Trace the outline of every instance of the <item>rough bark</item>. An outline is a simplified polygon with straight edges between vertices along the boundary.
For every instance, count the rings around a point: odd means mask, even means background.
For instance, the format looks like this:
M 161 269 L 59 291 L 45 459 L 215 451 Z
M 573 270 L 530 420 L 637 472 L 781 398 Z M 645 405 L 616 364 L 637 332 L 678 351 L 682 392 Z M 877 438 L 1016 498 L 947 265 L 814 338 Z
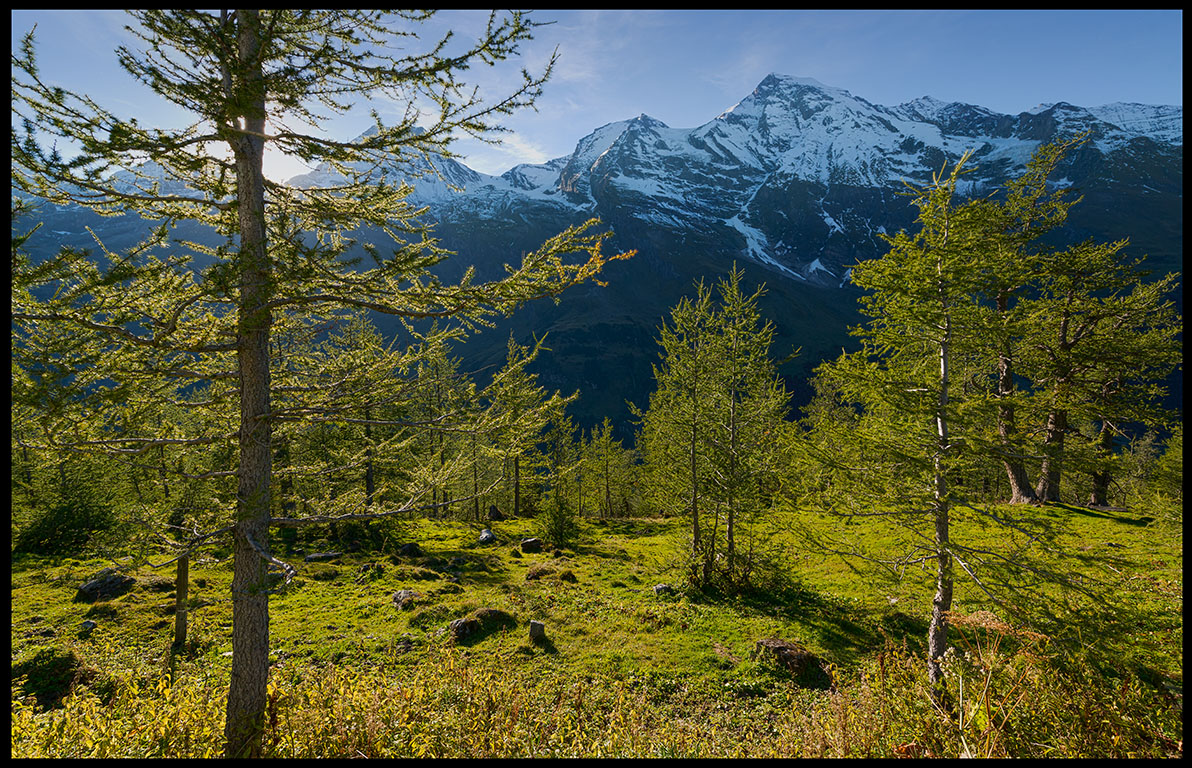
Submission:
M 1104 467 L 1092 473 L 1093 484 L 1089 504 L 1095 506 L 1109 506 L 1109 487 L 1111 479 L 1111 473 L 1108 468 Z M 1102 458 L 1110 458 L 1113 453 L 1113 430 L 1109 422 L 1103 422 L 1099 434 L 1099 451 Z
M 240 106 L 241 129 L 232 143 L 236 166 L 240 248 L 239 255 L 240 287 L 237 350 L 241 406 L 237 508 L 234 538 L 232 665 L 225 725 L 225 757 L 258 757 L 261 753 L 268 671 L 269 616 L 265 561 L 257 547 L 267 550 L 272 461 L 271 442 L 269 344 L 271 313 L 266 305 L 270 294 L 271 271 L 266 248 L 263 164 L 265 105 L 259 50 L 259 15 L 255 10 L 236 11 L 239 51 L 240 91 L 233 100 Z
M 707 582 L 709 576 L 707 559 L 702 557 L 702 549 L 698 499 L 697 448 L 697 440 L 698 436 L 694 386 L 692 387 L 692 416 L 690 442 L 689 448 L 690 472 L 692 539 L 693 570 L 697 567 L 701 559 L 703 560 L 703 583 Z
M 513 500 L 514 516 L 521 516 L 520 497 L 520 456 L 513 456 L 514 466 L 514 470 L 513 475 L 514 479 Z
M 366 445 L 365 454 L 365 510 L 370 512 L 375 492 L 374 457 L 371 428 L 367 421 L 371 419 L 370 410 L 365 406 L 364 413 L 365 422 L 364 433 Z
M 947 615 L 952 606 L 954 580 L 950 547 L 950 511 L 947 496 L 947 484 L 943 459 L 946 452 L 950 451 L 947 411 L 949 396 L 949 362 L 951 339 L 951 326 L 947 300 L 943 298 L 941 289 L 941 303 L 944 314 L 943 333 L 939 347 L 940 387 L 936 415 L 937 439 L 934 460 L 934 520 L 937 567 L 937 587 L 933 600 L 932 615 L 928 632 L 928 681 L 935 687 L 943 682 L 943 674 L 940 662 L 947 648 L 948 624 Z
M 188 590 L 189 584 L 189 556 L 184 554 L 178 560 L 176 566 L 175 593 L 175 614 L 174 635 L 172 645 L 173 649 L 182 649 L 186 642 L 188 618 L 187 613 Z
M 1063 409 L 1054 409 L 1048 416 L 1043 451 L 1043 460 L 1038 483 L 1035 490 L 1038 500 L 1046 502 L 1057 502 L 1061 501 L 1060 488 L 1065 435 L 1067 431 L 1067 412 Z
M 1011 353 L 1004 348 L 999 355 L 998 364 L 998 397 L 1001 402 L 998 408 L 998 431 L 1001 443 L 1003 465 L 1007 475 L 1011 491 L 1009 503 L 1014 504 L 1034 503 L 1038 500 L 1030 483 L 1023 456 L 1014 444 L 1014 436 L 1017 432 L 1015 408 L 1004 401 L 1015 393 Z M 1004 294 L 998 297 L 998 310 L 1002 313 L 1006 312 L 1007 300 Z

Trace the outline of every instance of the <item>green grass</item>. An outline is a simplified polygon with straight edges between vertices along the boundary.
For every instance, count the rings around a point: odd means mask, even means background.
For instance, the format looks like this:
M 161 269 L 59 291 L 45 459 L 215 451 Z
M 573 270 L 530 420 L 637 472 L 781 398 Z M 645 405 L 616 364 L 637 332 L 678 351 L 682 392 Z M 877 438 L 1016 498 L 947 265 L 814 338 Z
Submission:
M 575 547 L 514 556 L 517 541 L 536 532 L 533 519 L 493 523 L 499 545 L 477 545 L 479 523 L 402 521 L 400 540 L 419 542 L 423 557 L 400 557 L 386 551 L 346 554 L 333 563 L 303 563 L 299 554 L 278 553 L 299 567 L 299 575 L 270 599 L 274 705 L 292 724 L 273 724 L 267 748 L 275 756 L 402 755 L 892 755 L 899 749 L 954 756 L 964 750 L 1021 756 L 1068 754 L 1163 756 L 1182 736 L 1182 551 L 1178 533 L 1137 517 L 1052 505 L 1031 510 L 1037 524 L 1055 530 L 1047 563 L 1114 593 L 1125 607 L 1111 611 L 1080 603 L 1081 595 L 1049 590 L 1047 598 L 1070 613 L 1039 617 L 1038 627 L 1062 628 L 1043 641 L 958 625 L 954 644 L 988 661 L 955 674 L 985 689 L 986 703 L 968 724 L 934 711 L 924 691 L 922 650 L 933 588 L 933 574 L 912 569 L 893 581 L 802 546 L 789 521 L 777 525 L 769 542 L 775 577 L 766 589 L 732 597 L 653 593 L 655 583 L 682 584 L 676 564 L 685 532 L 683 520 L 586 521 Z M 94 604 L 72 602 L 78 585 L 112 561 L 19 556 L 12 566 L 13 756 L 199 756 L 218 753 L 220 728 L 202 724 L 221 715 L 230 666 L 231 560 L 217 553 L 192 562 L 190 576 L 191 643 L 183 654 L 171 654 L 173 594 L 162 580 L 173 576 L 127 558 L 114 562 L 139 580 L 128 595 Z M 799 641 L 829 665 L 837 690 L 751 659 L 755 641 L 772 636 Z M 508 613 L 515 621 L 454 644 L 446 625 L 487 606 Z M 959 572 L 955 613 L 986 610 L 1019 625 Z M 1110 725 L 1067 723 L 1065 704 L 1049 718 L 1037 708 L 1075 696 Z M 970 525 L 970 540 L 993 545 L 1003 533 Z M 399 589 L 418 593 L 413 608 L 399 611 L 390 598 Z M 853 525 L 872 545 L 890 534 L 873 525 Z M 546 623 L 547 642 L 530 642 L 529 620 Z M 69 740 L 71 729 L 100 729 L 111 737 Z M 1010 707 L 1022 686 L 1031 686 L 1033 702 Z M 381 574 L 357 583 L 362 566 L 380 564 Z M 526 580 L 534 568 L 551 568 L 555 574 Z M 1099 730 L 1118 735 L 1112 743 L 1091 735 Z M 828 524 L 803 510 L 804 524 Z M 87 618 L 99 624 L 90 634 L 79 628 Z M 972 721 L 991 717 L 977 734 Z

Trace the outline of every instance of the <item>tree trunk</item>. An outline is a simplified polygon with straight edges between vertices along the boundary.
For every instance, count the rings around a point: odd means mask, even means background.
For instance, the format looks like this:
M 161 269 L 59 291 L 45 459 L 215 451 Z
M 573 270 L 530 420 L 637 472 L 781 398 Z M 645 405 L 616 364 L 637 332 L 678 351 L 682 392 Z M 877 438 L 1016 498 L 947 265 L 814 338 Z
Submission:
M 375 492 L 374 455 L 372 440 L 371 426 L 367 422 L 371 417 L 369 407 L 364 408 L 364 418 L 366 422 L 364 426 L 364 432 L 366 444 L 365 457 L 365 489 L 366 493 L 365 504 L 366 511 L 370 511 L 372 506 Z
M 1095 506 L 1109 506 L 1109 486 L 1111 479 L 1111 472 L 1107 463 L 1098 470 L 1092 473 L 1093 485 L 1089 504 Z M 1107 462 L 1113 457 L 1113 431 L 1109 422 L 1102 422 L 1099 438 L 1099 458 Z
M 603 517 L 613 517 L 613 511 L 611 497 L 611 468 L 606 455 L 604 478 L 605 480 L 604 497 L 605 495 L 603 511 Z
M 951 326 L 947 300 L 941 299 L 944 314 L 943 334 L 939 349 L 940 373 L 940 392 L 936 411 L 937 437 L 934 459 L 934 520 L 937 567 L 937 588 L 933 600 L 932 614 L 928 634 L 928 679 L 932 686 L 940 685 L 944 679 L 940 662 L 947 648 L 948 625 L 947 615 L 952 606 L 953 590 L 953 573 L 950 549 L 949 514 L 944 456 L 950 450 L 947 411 L 949 396 L 949 366 Z
M 481 502 L 479 496 L 478 465 L 477 436 L 474 430 L 471 436 L 471 455 L 473 487 L 472 493 L 473 497 L 474 518 L 477 522 L 481 520 Z
M 696 405 L 693 390 L 692 409 L 692 419 L 689 451 L 690 471 L 692 542 L 693 570 L 698 567 L 702 558 L 703 565 L 702 583 L 706 583 L 709 577 L 707 559 L 702 557 L 702 551 L 701 532 L 698 505 L 697 442 L 697 426 Z
M 176 567 L 175 592 L 175 621 L 172 647 L 178 651 L 185 647 L 187 632 L 187 607 L 189 580 L 188 555 L 184 554 L 178 559 Z
M 735 494 L 737 479 L 737 452 L 736 391 L 730 391 L 729 438 L 729 455 L 730 463 L 728 479 L 728 498 L 726 540 L 726 551 L 728 582 L 732 586 L 735 576 Z
M 271 447 L 269 340 L 272 315 L 267 306 L 271 289 L 271 269 L 266 247 L 263 163 L 265 119 L 265 98 L 260 57 L 259 16 L 256 10 L 237 10 L 239 92 L 228 96 L 243 121 L 232 143 L 236 165 L 240 244 L 239 258 L 240 296 L 237 343 L 241 409 L 236 525 L 234 531 L 234 566 L 232 584 L 232 665 L 225 724 L 225 757 L 260 757 L 263 731 L 268 671 L 269 615 L 265 561 L 257 547 L 267 552 L 270 511 Z
M 520 518 L 521 514 L 521 456 L 514 456 L 514 514 L 515 518 Z
M 1065 409 L 1055 409 L 1048 415 L 1040 476 L 1035 492 L 1038 499 L 1045 502 L 1060 502 L 1060 486 L 1065 434 L 1067 430 L 1067 414 Z
M 952 604 L 954 579 L 949 544 L 949 511 L 946 504 L 937 507 L 935 511 L 935 538 L 937 562 L 937 588 L 933 598 L 932 611 L 928 634 L 928 679 L 933 686 L 942 683 L 943 675 L 940 663 L 947 649 L 948 625 L 947 613 L 951 610 Z
M 998 430 L 1001 443 L 1002 461 L 1010 486 L 1010 504 L 1035 503 L 1037 500 L 1034 491 L 1030 484 L 1024 460 L 1019 448 L 1014 445 L 1014 436 L 1017 431 L 1015 421 L 1015 411 L 1012 405 L 1002 402 L 998 408 Z M 1011 357 L 1008 350 L 1003 349 L 999 356 L 998 362 L 999 376 L 997 393 L 999 400 L 1011 397 L 1015 390 Z M 1004 294 L 997 298 L 999 312 L 1005 312 L 1007 299 Z

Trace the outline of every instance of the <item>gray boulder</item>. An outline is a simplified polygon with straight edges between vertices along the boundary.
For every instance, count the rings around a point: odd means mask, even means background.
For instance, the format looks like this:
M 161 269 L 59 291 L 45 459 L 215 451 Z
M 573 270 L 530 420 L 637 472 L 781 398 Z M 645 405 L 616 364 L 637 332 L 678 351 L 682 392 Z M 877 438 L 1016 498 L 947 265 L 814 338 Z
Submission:
M 540 538 L 534 537 L 531 538 L 523 539 L 520 544 L 523 552 L 528 553 L 532 553 L 541 552 L 543 548 L 543 543 Z
M 392 599 L 395 606 L 400 610 L 407 610 L 412 608 L 420 595 L 412 590 L 399 590 L 392 595 Z
M 315 562 L 328 561 L 340 558 L 343 554 L 340 552 L 327 552 L 323 553 L 314 553 L 304 556 L 304 562 Z
M 487 515 L 487 519 L 491 521 L 502 521 L 506 519 L 505 515 L 498 509 L 496 505 L 490 505 Z
M 482 530 L 479 536 L 478 543 L 483 544 L 493 544 L 497 543 L 497 539 L 491 530 L 486 528 Z
M 531 641 L 546 639 L 545 623 L 536 620 L 531 620 L 529 624 L 529 636 Z
M 480 628 L 480 623 L 477 619 L 470 617 L 466 617 L 454 620 L 448 625 L 448 629 L 454 641 L 459 641 L 465 639 Z
M 124 594 L 129 591 L 136 582 L 133 577 L 120 573 L 112 568 L 104 568 L 97 574 L 79 587 L 75 597 L 75 602 L 93 602 L 97 600 L 106 600 Z

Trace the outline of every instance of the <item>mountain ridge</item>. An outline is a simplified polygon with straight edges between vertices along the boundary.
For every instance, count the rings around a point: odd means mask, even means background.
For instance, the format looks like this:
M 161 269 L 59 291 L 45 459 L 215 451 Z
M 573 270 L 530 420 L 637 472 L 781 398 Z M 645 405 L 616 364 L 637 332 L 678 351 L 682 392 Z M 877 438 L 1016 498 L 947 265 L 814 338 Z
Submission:
M 944 102 L 927 95 L 892 107 L 874 104 L 843 89 L 806 78 L 770 73 L 749 95 L 710 121 L 691 129 L 673 128 L 646 114 L 604 124 L 578 140 L 572 153 L 538 164 L 522 163 L 497 176 L 477 172 L 452 159 L 438 163 L 440 173 L 460 191 L 421 179 L 412 199 L 436 205 L 435 217 L 483 216 L 515 205 L 560 207 L 560 213 L 589 213 L 607 218 L 610 206 L 637 206 L 639 219 L 664 227 L 718 227 L 737 244 L 737 254 L 793 279 L 827 282 L 846 272 L 853 248 L 837 257 L 823 246 L 814 252 L 785 235 L 775 221 L 767 224 L 764 201 L 796 182 L 816 185 L 820 194 L 802 210 L 804 226 L 794 228 L 804 244 L 811 238 L 823 242 L 850 229 L 865 229 L 870 235 L 886 231 L 885 224 L 870 217 L 850 216 L 850 209 L 828 200 L 832 185 L 879 191 L 880 198 L 908 183 L 925 184 L 939 167 L 971 149 L 975 172 L 968 181 L 968 193 L 994 191 L 1007 176 L 1022 168 L 1041 142 L 1089 130 L 1091 147 L 1104 156 L 1127 150 L 1134 141 L 1149 140 L 1165 151 L 1182 153 L 1182 107 L 1119 102 L 1085 109 L 1062 101 L 1010 116 L 966 102 Z M 319 180 L 318 171 L 288 181 L 299 188 Z
M 608 287 L 585 285 L 569 289 L 560 303 L 533 302 L 466 344 L 469 366 L 500 366 L 510 333 L 522 344 L 549 331 L 548 352 L 536 364 L 542 384 L 568 393 L 581 389 L 576 422 L 589 427 L 606 416 L 627 425 L 626 399 L 644 407 L 657 357 L 657 330 L 678 300 L 693 293 L 695 282 L 713 283 L 737 264 L 746 271 L 746 284 L 768 286 L 759 308 L 776 326 L 775 357 L 801 347 L 802 355 L 780 368 L 798 407 L 810 397 L 806 381 L 818 363 L 853 345 L 846 328 L 861 321 L 849 267 L 886 251 L 881 235 L 914 228 L 915 212 L 903 192 L 905 182 L 921 185 L 967 150 L 974 151 L 963 193 L 994 194 L 1021 170 L 1039 144 L 1089 130 L 1091 140 L 1065 157 L 1053 181 L 1084 195 L 1061 236 L 1068 241 L 1130 239 L 1129 254 L 1148 255 L 1152 271 L 1182 271 L 1182 107 L 1118 102 L 1088 109 L 1059 101 L 1011 116 L 964 102 L 944 102 L 926 95 L 888 108 L 808 78 L 771 74 L 736 104 L 700 126 L 676 129 L 646 114 L 606 123 L 581 136 L 571 153 L 542 163 L 520 163 L 499 175 L 480 173 L 453 159 L 436 159 L 434 172 L 420 160 L 382 170 L 390 181 L 409 179 L 441 246 L 458 254 L 435 268 L 444 280 L 456 279 L 472 266 L 479 280 L 500 278 L 505 266 L 570 225 L 598 216 L 611 233 L 608 249 L 637 250 L 636 258 L 609 264 L 602 276 Z M 89 225 L 113 251 L 133 246 L 151 225 L 134 216 L 107 218 L 73 207 L 42 206 L 43 228 L 25 244 L 32 251 L 52 252 L 62 245 L 94 247 Z M 298 187 L 337 181 L 329 164 L 290 179 Z M 180 223 L 181 237 L 214 245 L 218 238 L 191 222 Z M 376 316 L 381 331 L 398 332 L 392 319 Z M 360 233 L 362 238 L 383 244 L 380 233 Z M 633 438 L 626 425 L 619 436 Z

